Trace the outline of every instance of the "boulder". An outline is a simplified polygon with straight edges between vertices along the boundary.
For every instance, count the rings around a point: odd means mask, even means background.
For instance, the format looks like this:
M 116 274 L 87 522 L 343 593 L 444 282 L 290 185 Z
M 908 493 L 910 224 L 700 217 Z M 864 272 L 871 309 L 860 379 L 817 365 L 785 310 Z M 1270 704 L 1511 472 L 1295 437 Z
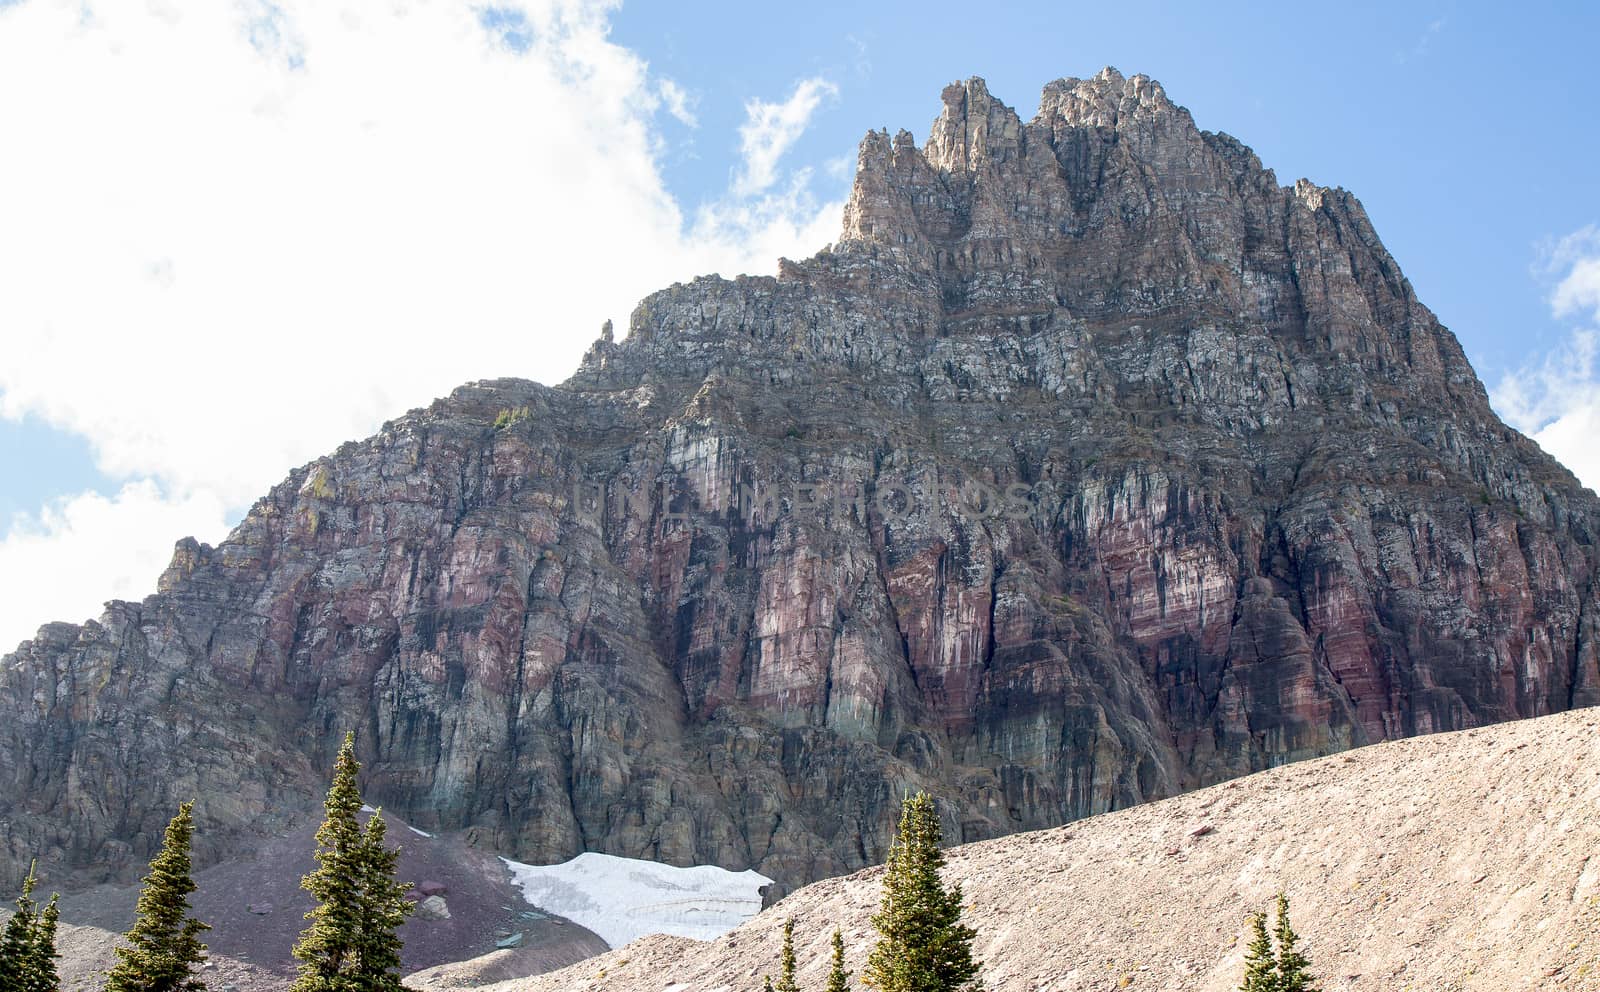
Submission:
M 434 895 L 425 898 L 417 904 L 414 916 L 419 919 L 434 921 L 439 921 L 451 919 L 451 914 L 446 901 L 442 896 Z

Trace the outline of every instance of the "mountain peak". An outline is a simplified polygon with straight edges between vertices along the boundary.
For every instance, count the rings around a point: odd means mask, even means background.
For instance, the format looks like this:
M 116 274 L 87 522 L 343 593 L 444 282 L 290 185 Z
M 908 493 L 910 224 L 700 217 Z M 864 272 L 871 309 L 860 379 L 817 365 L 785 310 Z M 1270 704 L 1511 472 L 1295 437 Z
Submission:
M 1237 140 L 1200 131 L 1151 79 L 1110 71 L 1053 84 L 1027 123 L 973 78 L 947 88 L 926 145 L 882 130 L 866 137 L 841 243 L 772 277 L 700 278 L 649 296 L 622 341 L 598 340 L 585 367 L 562 387 L 483 381 L 291 474 L 216 549 L 182 543 L 155 596 L 110 609 L 99 624 L 49 629 L 0 664 L 0 874 L 35 856 L 90 881 L 133 877 L 180 797 L 202 796 L 208 857 L 251 832 L 279 830 L 271 809 L 314 805 L 341 731 L 360 726 L 374 804 L 528 860 L 561 861 L 585 850 L 763 872 L 782 887 L 882 861 L 905 789 L 934 793 L 965 840 L 1042 827 L 1360 744 L 1600 703 L 1600 503 L 1529 442 L 1496 420 L 1456 340 L 1418 300 L 1352 195 L 1307 184 L 1285 190 Z
M 1144 75 L 1125 76 L 1110 66 L 1088 79 L 1061 78 L 1044 87 L 1037 116 L 1024 123 L 1015 110 L 991 94 L 984 79 L 976 76 L 947 85 L 941 94 L 942 107 L 922 148 L 903 130 L 891 140 L 887 131 L 871 131 L 861 142 L 855 185 L 845 215 L 841 242 L 884 242 L 914 250 L 917 245 L 960 237 L 1015 237 L 1056 240 L 1083 225 L 1062 215 L 1064 211 L 1081 212 L 1100 192 L 1102 175 L 1082 172 L 1085 162 L 1125 158 L 1144 165 L 1146 185 L 1181 181 L 1195 169 L 1173 172 L 1164 166 L 1179 160 L 1194 160 L 1220 184 L 1237 170 L 1231 162 L 1208 168 L 1205 160 L 1228 156 L 1234 149 L 1208 144 L 1187 111 L 1171 102 L 1160 83 Z M 1259 161 L 1241 146 L 1242 164 L 1260 174 Z M 1140 198 L 1164 197 L 1164 189 L 1139 191 Z
M 1126 77 L 1113 67 L 1106 67 L 1089 79 L 1069 78 L 1058 79 L 1044 86 L 1037 120 L 1077 127 L 1117 127 L 1121 124 L 1164 114 L 1176 114 L 1189 118 L 1186 111 L 1172 103 L 1159 82 L 1143 74 Z
M 985 80 L 979 77 L 972 77 L 965 81 L 950 84 L 942 91 L 943 111 L 933 124 L 923 153 L 932 168 L 954 174 L 979 171 L 986 163 L 1008 162 L 1017 155 L 1022 135 L 1022 123 L 1015 111 L 989 94 Z

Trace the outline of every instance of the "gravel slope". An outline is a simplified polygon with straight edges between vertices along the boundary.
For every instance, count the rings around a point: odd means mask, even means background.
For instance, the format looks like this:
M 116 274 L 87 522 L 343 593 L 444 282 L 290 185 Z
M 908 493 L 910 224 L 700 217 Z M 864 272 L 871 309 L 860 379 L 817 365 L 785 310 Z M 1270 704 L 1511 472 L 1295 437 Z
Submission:
M 1056 992 L 1123 988 L 1220 992 L 1238 987 L 1246 915 L 1283 888 L 1292 900 L 1292 916 L 1326 990 L 1482 990 L 1596 989 L 1600 933 L 1600 816 L 1600 708 L 1533 720 L 1391 743 L 1264 772 L 1188 795 L 1042 831 L 953 849 L 948 876 L 964 882 L 989 992 Z M 497 992 L 709 992 L 759 989 L 762 974 L 776 970 L 781 923 L 794 916 L 803 987 L 820 988 L 826 971 L 826 942 L 836 920 L 845 930 L 851 966 L 859 972 L 868 950 L 881 868 L 805 887 L 726 937 L 710 943 L 654 936 L 559 972 L 487 986 Z

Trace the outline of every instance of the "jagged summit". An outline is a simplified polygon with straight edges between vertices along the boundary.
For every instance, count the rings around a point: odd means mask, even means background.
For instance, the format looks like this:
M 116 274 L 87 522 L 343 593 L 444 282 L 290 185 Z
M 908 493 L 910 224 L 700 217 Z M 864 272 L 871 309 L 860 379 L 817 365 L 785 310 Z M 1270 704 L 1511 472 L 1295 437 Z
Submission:
M 600 339 L 571 381 L 552 389 L 512 379 L 476 383 L 290 474 L 219 547 L 181 546 L 157 593 L 84 626 L 52 625 L 0 665 L 0 860 L 124 878 L 143 862 L 177 800 L 198 795 L 205 857 L 281 825 L 276 810 L 313 804 L 340 732 L 359 725 L 370 798 L 424 830 L 455 831 L 524 862 L 559 862 L 584 850 L 761 872 L 786 886 L 882 861 L 899 798 L 910 787 L 938 795 L 951 837 L 971 840 L 1057 823 L 1378 740 L 1538 715 L 1600 701 L 1600 501 L 1493 413 L 1457 342 L 1415 295 L 1352 195 L 1307 184 L 1287 190 L 1235 139 L 1202 131 L 1148 79 L 1109 72 L 1047 86 L 1039 115 L 1024 123 L 974 79 L 949 89 L 928 141 L 869 134 L 839 243 L 768 278 L 698 279 L 644 299 L 622 340 Z
M 1189 111 L 1170 102 L 1160 83 L 1142 74 L 1127 78 L 1110 66 L 1089 79 L 1061 78 L 1044 86 L 1038 114 L 1027 126 L 1049 129 L 1083 127 L 1132 130 L 1168 116 L 1194 130 Z M 921 151 L 932 167 L 951 174 L 978 171 L 983 164 L 1012 160 L 1023 137 L 1024 123 L 1015 111 L 989 93 L 985 79 L 976 76 L 949 85 L 942 91 L 943 111 L 930 128 L 928 141 Z M 885 130 L 870 132 L 863 141 L 863 149 L 880 144 L 890 136 Z M 915 145 L 912 133 L 902 130 L 896 133 L 892 146 L 899 148 Z
M 1126 78 L 1117 69 L 1108 66 L 1089 79 L 1065 78 L 1048 83 L 1044 88 L 1036 121 L 1047 123 L 1058 121 L 1068 126 L 1101 127 L 1117 127 L 1130 121 L 1172 113 L 1193 126 L 1188 110 L 1172 103 L 1159 82 L 1140 73 Z
M 945 88 L 942 109 L 921 148 L 909 132 L 871 131 L 863 141 L 839 242 L 817 258 L 784 265 L 781 278 L 805 284 L 892 284 L 910 308 L 902 332 L 940 334 L 991 315 L 1056 313 L 1090 321 L 1104 315 L 1162 317 L 1185 312 L 1303 332 L 1299 296 L 1329 291 L 1355 305 L 1354 312 L 1310 329 L 1328 345 L 1380 366 L 1400 364 L 1442 386 L 1474 378 L 1456 341 L 1417 300 L 1356 199 L 1345 192 L 1306 184 L 1283 188 L 1251 151 L 1229 136 L 1197 130 L 1188 112 L 1170 101 L 1157 81 L 1108 68 L 1089 79 L 1060 79 L 1045 86 L 1037 116 L 1025 123 L 977 77 Z M 651 318 L 680 288 L 646 299 L 631 326 L 646 335 L 679 331 Z M 1351 246 L 1350 257 L 1326 273 L 1301 269 L 1318 260 L 1325 242 Z M 1403 311 L 1401 325 L 1380 336 L 1370 333 L 1377 311 Z
M 737 329 L 746 339 L 770 326 L 803 355 L 858 366 L 902 349 L 902 341 L 962 335 L 1032 335 L 1045 325 L 1077 335 L 1132 321 L 1228 336 L 1240 349 L 1281 356 L 1282 369 L 1253 364 L 1250 410 L 1227 411 L 1226 416 L 1275 421 L 1293 410 L 1295 396 L 1335 388 L 1359 408 L 1419 402 L 1467 405 L 1488 432 L 1471 444 L 1494 444 L 1507 437 L 1456 339 L 1419 300 L 1354 195 L 1305 182 L 1283 188 L 1253 152 L 1229 136 L 1201 131 L 1153 79 L 1108 68 L 1089 79 L 1060 79 L 1045 86 L 1038 114 L 1026 124 L 976 77 L 945 88 L 942 108 L 921 148 L 909 132 L 871 131 L 863 141 L 839 242 L 810 260 L 785 263 L 779 279 L 701 280 L 653 295 L 633 314 L 632 333 L 643 342 L 693 339 L 700 355 L 711 356 L 706 335 Z M 815 322 L 799 341 L 796 328 L 762 321 L 746 311 L 750 306 L 829 306 L 852 292 L 882 299 L 887 307 L 851 318 L 857 332 L 841 337 L 825 332 L 846 318 Z M 1195 395 L 1151 397 L 1155 408 L 1201 405 L 1197 416 L 1220 413 L 1227 400 L 1202 385 Z M 1297 381 L 1311 353 L 1333 362 L 1315 386 Z M 585 382 L 613 358 L 602 348 L 574 381 Z M 640 362 L 662 361 L 654 346 L 642 345 Z M 623 361 L 622 376 L 645 374 L 640 366 Z
M 1026 124 L 976 77 L 944 89 L 944 107 L 920 150 L 908 133 L 871 132 L 861 145 L 856 181 L 845 215 L 841 244 L 865 243 L 896 247 L 945 276 L 971 281 L 975 269 L 996 268 L 1041 276 L 1032 299 L 1012 299 L 1009 303 L 1053 303 L 1078 311 L 1137 308 L 1153 312 L 1210 301 L 1239 313 L 1265 301 L 1251 299 L 1253 278 L 1281 276 L 1296 234 L 1315 235 L 1317 229 L 1365 244 L 1380 268 L 1397 273 L 1358 202 L 1344 195 L 1321 217 L 1321 199 L 1284 189 L 1253 153 L 1230 137 L 1197 130 L 1188 111 L 1170 102 L 1160 84 L 1142 74 L 1126 78 L 1110 67 L 1090 79 L 1062 79 L 1045 86 L 1038 114 Z M 1167 256 L 1155 272 L 1141 255 L 1151 244 L 1162 244 Z M 1411 289 L 1397 279 L 1385 294 L 1405 301 Z M 1131 285 L 1115 276 L 1142 269 L 1147 285 Z M 951 251 L 981 242 L 993 249 Z M 1094 275 L 1092 288 L 1072 277 Z
M 1094 131 L 1102 141 L 1131 144 L 1137 158 L 1182 150 L 1201 137 L 1187 110 L 1172 104 L 1158 82 L 1140 74 L 1127 79 L 1110 67 L 1090 79 L 1063 78 L 1046 85 L 1041 96 L 1039 113 L 1026 124 L 1013 109 L 991 95 L 981 76 L 950 84 L 942 93 L 943 111 L 932 124 L 926 144 L 918 150 L 911 134 L 903 129 L 891 141 L 886 131 L 868 133 L 860 148 L 855 192 L 844 225 L 843 240 L 872 240 L 871 220 L 862 221 L 885 192 L 873 173 L 886 167 L 914 173 L 913 154 L 948 182 L 960 176 L 972 182 L 1025 174 L 1033 182 L 1045 180 L 1058 149 L 1071 145 L 1080 131 Z
M 947 86 L 941 95 L 945 109 L 933 125 L 923 153 L 935 168 L 952 173 L 975 172 L 984 164 L 1015 160 L 1026 128 L 1052 132 L 1058 144 L 1061 130 L 1071 128 L 1103 128 L 1124 132 L 1124 141 L 1158 127 L 1197 132 L 1188 111 L 1170 102 L 1160 83 L 1143 74 L 1127 77 L 1109 66 L 1090 79 L 1062 78 L 1045 85 L 1036 117 L 1025 125 L 1014 110 L 991 95 L 983 78 L 975 77 Z

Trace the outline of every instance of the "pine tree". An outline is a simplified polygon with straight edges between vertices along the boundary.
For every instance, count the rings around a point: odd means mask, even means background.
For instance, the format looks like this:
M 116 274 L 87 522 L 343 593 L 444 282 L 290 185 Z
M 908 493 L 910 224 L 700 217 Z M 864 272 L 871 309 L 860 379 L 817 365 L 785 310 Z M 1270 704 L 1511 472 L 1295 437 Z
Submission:
M 780 977 L 773 987 L 773 992 L 799 992 L 796 980 L 796 961 L 793 945 L 793 918 L 786 920 L 784 924 L 780 968 Z
M 359 933 L 363 922 L 360 892 L 363 886 L 361 855 L 363 835 L 357 819 L 362 803 L 357 783 L 359 765 L 355 760 L 353 734 L 347 734 L 336 759 L 333 780 L 325 800 L 325 819 L 316 833 L 318 867 L 302 879 L 301 887 L 315 897 L 319 903 L 305 918 L 311 922 L 292 952 L 301 962 L 300 973 L 290 992 L 332 992 L 357 989 L 346 973 L 354 971 Z
M 1250 920 L 1253 936 L 1245 958 L 1246 968 L 1240 992 L 1278 992 L 1279 988 L 1276 970 L 1277 960 L 1267 928 L 1266 914 L 1258 912 L 1252 915 Z
M 1268 934 L 1266 913 L 1257 912 L 1251 916 L 1252 939 L 1246 955 L 1246 972 L 1239 992 L 1319 992 L 1309 969 L 1309 960 L 1298 949 L 1298 937 L 1288 920 L 1288 899 L 1280 892 L 1276 902 L 1277 917 L 1272 936 Z
M 849 987 L 848 982 L 851 972 L 844 968 L 844 950 L 841 930 L 836 928 L 832 937 L 832 965 L 827 980 L 824 992 L 848 992 Z
M 404 988 L 399 980 L 401 942 L 396 932 L 411 907 L 403 898 L 408 887 L 394 881 L 399 852 L 384 847 L 385 830 L 380 812 L 373 812 L 364 830 L 357 820 L 363 804 L 357 782 L 360 767 L 354 756 L 354 735 L 347 733 L 336 760 L 333 781 L 325 801 L 325 818 L 316 835 L 318 867 L 303 878 L 302 885 L 319 903 L 306 917 L 310 922 L 292 952 L 302 964 L 290 992 L 395 992 Z
M 0 990 L 20 989 L 24 987 L 31 969 L 37 911 L 32 895 L 37 880 L 35 866 L 30 866 L 30 870 L 23 882 L 21 895 L 16 899 L 16 909 L 0 934 Z
M 30 955 L 30 965 L 26 982 L 23 987 L 24 992 L 56 992 L 59 988 L 59 977 L 55 961 L 60 957 L 56 948 L 56 936 L 59 919 L 58 894 L 53 896 L 35 925 Z
M 944 887 L 939 872 L 944 862 L 939 823 L 932 798 L 920 792 L 904 801 L 899 830 L 891 846 L 880 909 L 872 921 L 881 936 L 870 954 L 863 981 L 879 992 L 982 992 L 979 964 L 971 956 L 975 931 L 959 922 L 962 896 L 960 884 Z
M 374 992 L 400 992 L 404 987 L 400 980 L 402 942 L 396 931 L 415 907 L 404 897 L 411 885 L 395 881 L 400 850 L 385 847 L 385 823 L 379 809 L 370 816 L 362 838 L 361 859 L 362 893 L 362 923 L 357 946 L 357 970 L 361 988 Z
M 188 896 L 197 889 L 192 877 L 190 846 L 193 826 L 192 803 L 184 803 L 166 829 L 163 846 L 152 861 L 137 902 L 135 923 L 125 936 L 127 946 L 115 948 L 118 961 L 109 974 L 106 992 L 204 992 L 206 985 L 192 974 L 202 962 L 205 947 L 198 935 L 210 927 L 192 917 Z
M 55 938 L 59 916 L 58 897 L 54 895 L 41 913 L 31 896 L 37 882 L 36 866 L 31 866 L 14 914 L 0 933 L 0 990 L 7 992 L 57 992 L 59 982 L 55 961 L 59 956 L 56 951 Z
M 1276 992 L 1318 992 L 1309 969 L 1309 961 L 1306 956 L 1297 950 L 1298 936 L 1291 927 L 1288 916 L 1288 901 L 1285 894 L 1280 892 L 1277 898 L 1277 918 L 1274 930 L 1277 946 L 1277 981 Z

